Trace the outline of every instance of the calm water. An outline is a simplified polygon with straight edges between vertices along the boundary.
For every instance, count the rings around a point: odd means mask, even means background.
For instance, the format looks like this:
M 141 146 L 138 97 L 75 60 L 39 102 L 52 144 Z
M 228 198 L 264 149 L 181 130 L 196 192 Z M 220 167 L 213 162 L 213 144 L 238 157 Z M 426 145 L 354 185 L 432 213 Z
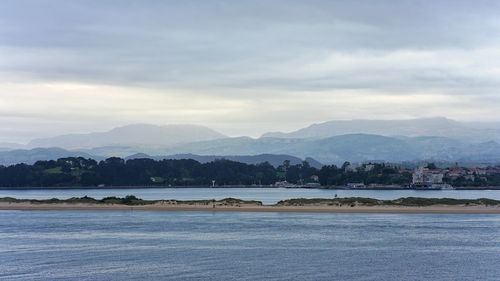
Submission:
M 19 211 L 0 211 L 0 280 L 223 280 L 476 280 L 500 280 L 500 215 L 384 215 L 343 214 L 164 212 Z
M 441 191 L 401 190 L 340 190 L 306 189 L 264 188 L 152 188 L 148 189 L 78 189 L 56 190 L 0 190 L 0 197 L 11 197 L 29 199 L 47 199 L 54 198 L 65 199 L 73 197 L 81 197 L 86 195 L 98 199 L 109 196 L 116 196 L 123 197 L 127 195 L 134 195 L 140 198 L 147 199 L 169 199 L 186 200 L 219 199 L 230 197 L 248 200 L 256 200 L 261 201 L 266 204 L 272 204 L 284 199 L 299 198 L 333 198 L 336 194 L 340 197 L 366 197 L 380 199 L 396 199 L 402 197 L 424 197 L 439 198 L 446 197 L 450 198 L 469 199 L 483 198 L 500 199 L 500 190 L 481 190 L 477 191 L 469 190 L 445 190 Z

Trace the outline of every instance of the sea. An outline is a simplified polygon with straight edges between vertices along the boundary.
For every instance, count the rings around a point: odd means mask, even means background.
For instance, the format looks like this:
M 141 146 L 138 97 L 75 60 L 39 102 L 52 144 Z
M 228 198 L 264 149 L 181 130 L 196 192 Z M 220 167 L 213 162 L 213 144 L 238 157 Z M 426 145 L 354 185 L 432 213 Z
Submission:
M 18 281 L 41 280 L 239 280 L 436 280 L 500 280 L 500 215 L 414 214 L 362 214 L 243 212 L 173 212 L 124 211 L 0 211 L 0 280 Z
M 500 280 L 500 215 L 456 214 L 363 214 L 248 212 L 187 212 L 121 211 L 82 211 L 0 211 L 0 280 L 223 280 L 496 280 Z M 422 191 L 412 190 L 340 190 L 261 188 L 159 188 L 153 189 L 98 189 L 0 190 L 0 197 L 40 199 L 90 196 L 96 198 L 131 195 L 146 199 L 176 199 L 181 200 L 235 198 L 263 201 L 267 205 L 291 198 L 367 197 L 385 199 L 413 196 L 417 197 L 480 198 L 500 199 L 500 190 L 475 191 L 471 190 Z

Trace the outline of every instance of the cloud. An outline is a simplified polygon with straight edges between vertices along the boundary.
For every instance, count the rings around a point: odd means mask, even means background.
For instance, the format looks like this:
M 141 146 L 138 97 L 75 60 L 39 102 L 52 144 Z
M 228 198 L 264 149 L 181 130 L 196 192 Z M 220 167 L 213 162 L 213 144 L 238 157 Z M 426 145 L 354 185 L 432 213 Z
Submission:
M 248 134 L 257 135 L 268 130 L 291 130 L 310 123 L 339 118 L 404 118 L 442 115 L 458 119 L 499 121 L 498 104 L 500 78 L 500 3 L 496 1 L 359 1 L 117 1 L 5 0 L 0 11 L 0 121 L 2 140 L 26 141 L 30 138 L 57 133 L 107 129 L 112 126 L 138 122 L 207 124 L 234 135 Z

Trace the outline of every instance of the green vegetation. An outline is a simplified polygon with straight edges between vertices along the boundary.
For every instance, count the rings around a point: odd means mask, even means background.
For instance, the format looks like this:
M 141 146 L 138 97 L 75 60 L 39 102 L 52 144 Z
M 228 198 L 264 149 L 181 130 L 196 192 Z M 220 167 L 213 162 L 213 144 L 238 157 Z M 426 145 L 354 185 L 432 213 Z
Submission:
M 412 175 L 402 168 L 382 164 L 364 165 L 353 170 L 348 162 L 340 167 L 333 165 L 325 166 L 320 169 L 310 166 L 308 162 L 292 165 L 287 160 L 277 168 L 266 162 L 255 165 L 226 160 L 218 160 L 203 164 L 191 159 L 171 160 L 134 159 L 125 161 L 124 159 L 114 157 L 98 162 L 94 160 L 80 157 L 70 157 L 56 160 L 44 161 L 38 161 L 32 165 L 20 164 L 9 166 L 0 166 L 0 187 L 60 187 L 83 186 L 211 186 L 214 182 L 216 186 L 233 185 L 271 185 L 278 181 L 286 181 L 295 184 L 320 183 L 322 185 L 332 185 L 339 186 L 354 182 L 362 182 L 366 184 L 409 184 Z
M 53 167 L 55 168 L 50 168 L 43 171 L 44 173 L 49 174 L 61 174 L 62 172 L 62 168 L 60 167 Z
M 10 197 L 6 197 L 0 198 L 0 202 L 15 203 L 47 204 L 101 204 L 112 204 L 133 206 L 148 205 L 167 203 L 170 204 L 193 205 L 211 205 L 211 204 L 227 206 L 244 205 L 262 205 L 263 202 L 251 200 L 244 200 L 232 198 L 227 198 L 219 200 L 144 200 L 132 195 L 128 195 L 122 198 L 118 197 L 108 197 L 98 200 L 88 196 L 80 197 L 75 197 L 67 199 L 59 199 L 55 198 L 49 199 L 18 199 Z
M 438 205 L 447 206 L 500 206 L 500 200 L 496 200 L 484 198 L 478 199 L 428 198 L 409 197 L 392 200 L 381 200 L 369 198 L 355 197 L 343 198 L 326 199 L 320 198 L 306 199 L 302 198 L 279 201 L 275 206 L 349 206 L 353 207 L 358 206 L 395 206 L 418 207 L 434 206 Z M 50 199 L 37 200 L 33 199 L 17 199 L 9 197 L 0 198 L 0 202 L 15 203 L 48 204 L 94 204 L 101 205 L 112 204 L 132 206 L 151 205 L 155 204 L 186 205 L 214 205 L 218 206 L 263 205 L 261 201 L 244 200 L 233 198 L 227 198 L 219 200 L 145 200 L 129 195 L 123 198 L 115 197 L 107 197 L 100 200 L 85 196 L 80 198 L 76 197 L 63 200 L 54 198 Z
M 327 165 L 319 169 L 313 167 L 306 161 L 300 164 L 291 165 L 289 161 L 285 161 L 282 165 L 275 167 L 266 162 L 258 164 L 248 164 L 227 160 L 217 160 L 206 163 L 201 163 L 191 159 L 171 160 L 134 159 L 128 160 L 114 157 L 98 162 L 94 160 L 80 157 L 70 157 L 56 160 L 44 161 L 38 161 L 32 165 L 20 164 L 9 166 L 0 166 L 0 187 L 70 187 L 93 186 L 211 186 L 262 185 L 271 185 L 280 181 L 286 181 L 291 184 L 304 185 L 311 183 L 323 186 L 345 186 L 349 183 L 361 183 L 367 185 L 389 185 L 402 186 L 409 185 L 412 179 L 412 171 L 400 166 L 380 163 L 370 164 L 365 164 L 355 167 L 348 162 L 339 167 L 332 165 Z M 445 177 L 444 181 L 456 187 L 477 187 L 500 186 L 500 173 L 489 173 L 481 175 L 473 174 L 456 178 Z M 435 164 L 430 163 L 428 168 L 436 168 Z
M 392 200 L 379 200 L 370 198 L 350 197 L 346 198 L 323 199 L 319 198 L 311 199 L 304 199 L 304 198 L 279 201 L 276 205 L 281 206 L 298 206 L 319 205 L 342 206 L 396 206 L 421 207 L 439 205 L 451 206 L 455 205 L 469 205 L 492 206 L 500 206 L 500 200 L 486 199 L 487 198 L 476 199 L 463 199 L 441 198 L 429 198 L 409 197 Z
M 124 198 L 112 197 L 107 197 L 100 200 L 95 199 L 91 197 L 86 196 L 82 197 L 75 197 L 63 200 L 55 198 L 49 199 L 39 199 L 41 200 L 33 199 L 17 199 L 9 197 L 0 198 L 0 202 L 20 203 L 24 202 L 28 202 L 34 204 L 58 204 L 62 203 L 73 204 L 111 204 L 134 205 L 148 205 L 156 203 L 158 201 L 150 200 L 146 200 L 140 199 L 132 195 L 128 195 Z

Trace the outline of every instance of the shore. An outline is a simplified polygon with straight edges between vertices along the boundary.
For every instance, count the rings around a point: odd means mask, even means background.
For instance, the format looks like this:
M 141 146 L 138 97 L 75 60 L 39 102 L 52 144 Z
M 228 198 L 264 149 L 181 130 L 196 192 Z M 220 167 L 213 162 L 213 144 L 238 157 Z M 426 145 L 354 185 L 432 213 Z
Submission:
M 41 203 L 19 202 L 0 202 L 0 210 L 18 210 L 25 211 L 44 210 L 59 211 L 82 210 L 109 211 L 194 211 L 221 212 L 298 212 L 339 213 L 380 213 L 409 214 L 413 213 L 417 214 L 421 213 L 440 214 L 500 214 L 500 206 L 468 206 L 464 205 L 450 206 L 445 206 L 441 205 L 416 207 L 406 206 L 298 206 L 258 205 L 249 204 L 243 205 L 222 206 L 187 204 L 163 204 L 159 203 L 148 205 L 101 204 L 83 203 Z
M 101 187 L 91 186 L 72 186 L 62 187 L 58 186 L 48 187 L 31 186 L 19 187 L 0 187 L 0 190 L 102 190 L 125 189 L 181 189 L 190 188 L 194 189 L 201 188 L 213 188 L 212 186 L 201 185 L 183 186 L 146 186 L 142 185 L 140 186 L 105 186 Z M 311 189 L 334 190 L 410 190 L 425 191 L 425 189 L 421 189 L 411 188 L 404 186 L 397 187 L 393 186 L 363 188 L 349 188 L 345 186 L 321 186 L 319 187 L 299 187 L 287 188 L 288 189 Z M 285 187 L 280 187 L 269 185 L 257 185 L 253 186 L 243 185 L 229 185 L 227 186 L 216 186 L 215 188 L 222 188 L 226 189 L 239 188 L 251 188 L 274 189 L 286 188 Z M 492 186 L 470 187 L 456 187 L 452 190 L 500 190 L 500 186 Z

